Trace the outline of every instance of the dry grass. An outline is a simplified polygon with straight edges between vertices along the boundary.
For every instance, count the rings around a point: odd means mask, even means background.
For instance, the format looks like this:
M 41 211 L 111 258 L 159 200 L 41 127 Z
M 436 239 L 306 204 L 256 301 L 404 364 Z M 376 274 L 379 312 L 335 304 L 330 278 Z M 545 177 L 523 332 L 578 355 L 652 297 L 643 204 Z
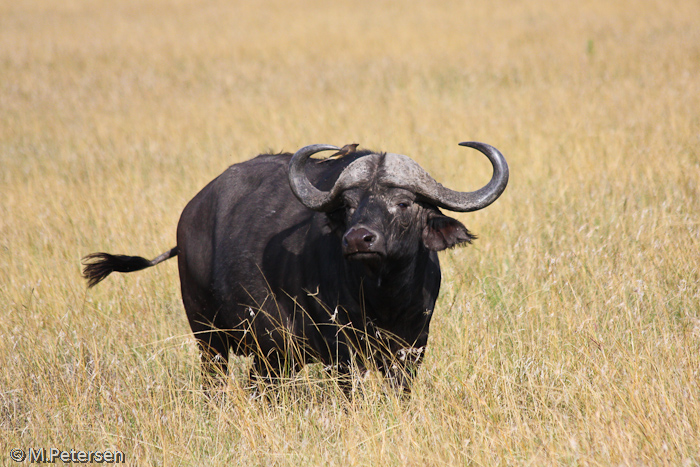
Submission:
M 133 465 L 700 465 L 700 459 L 700 52 L 700 5 L 697 1 L 467 2 L 293 2 L 25 0 L 0 4 L 0 463 L 9 463 L 10 448 L 121 449 Z M 455 146 L 462 140 L 479 140 L 498 146 L 511 162 L 511 184 L 501 199 L 487 210 L 458 217 L 481 236 L 475 246 L 443 254 L 444 282 L 425 363 L 410 402 L 401 402 L 380 386 L 370 385 L 366 396 L 348 404 L 311 368 L 273 404 L 251 400 L 235 381 L 218 402 L 208 402 L 199 389 L 197 352 L 180 302 L 175 262 L 129 276 L 113 277 L 87 294 L 79 273 L 79 257 L 96 249 L 153 256 L 174 245 L 175 224 L 186 201 L 229 164 L 268 150 L 294 150 L 310 142 L 349 143 L 411 155 L 447 186 L 468 190 L 479 186 L 489 175 L 488 164 L 474 152 Z M 235 367 L 239 382 L 246 362 Z

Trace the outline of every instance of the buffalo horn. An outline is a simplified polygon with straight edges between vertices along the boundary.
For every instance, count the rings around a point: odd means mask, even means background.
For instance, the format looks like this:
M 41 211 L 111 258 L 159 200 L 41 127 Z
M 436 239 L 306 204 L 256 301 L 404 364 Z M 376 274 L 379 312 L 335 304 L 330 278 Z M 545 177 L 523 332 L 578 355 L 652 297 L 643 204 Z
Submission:
M 476 142 L 464 142 L 459 145 L 474 148 L 486 155 L 493 167 L 493 174 L 489 183 L 480 189 L 472 192 L 461 192 L 448 189 L 436 181 L 416 163 L 405 156 L 394 154 L 388 154 L 385 163 L 389 169 L 382 178 L 386 184 L 411 190 L 428 202 L 451 211 L 462 212 L 476 211 L 485 208 L 496 200 L 506 188 L 509 177 L 509 170 L 504 156 L 495 148 L 487 144 Z M 292 157 L 289 167 L 289 181 L 294 194 L 304 205 L 313 210 L 326 212 L 336 208 L 339 203 L 338 196 L 339 192 L 362 181 L 370 173 L 362 160 L 355 161 L 342 173 L 334 187 L 328 192 L 322 191 L 313 186 L 306 176 L 305 165 L 310 156 L 321 151 L 338 150 L 336 146 L 320 144 L 303 147 Z
M 476 142 L 463 142 L 458 145 L 476 149 L 486 156 L 492 164 L 493 174 L 488 184 L 478 190 L 471 192 L 461 192 L 448 189 L 434 180 L 430 177 L 415 188 L 416 192 L 435 205 L 451 211 L 462 212 L 476 211 L 485 208 L 496 200 L 503 192 L 507 185 L 509 177 L 509 171 L 507 163 L 503 155 L 494 147 L 484 143 Z
M 336 146 L 324 144 L 316 144 L 306 146 L 298 150 L 291 159 L 289 166 L 289 180 L 291 188 L 296 197 L 308 208 L 317 211 L 326 211 L 332 208 L 336 201 L 331 192 L 325 192 L 318 189 L 310 182 L 305 172 L 305 166 L 309 157 L 321 151 L 336 150 L 340 150 Z

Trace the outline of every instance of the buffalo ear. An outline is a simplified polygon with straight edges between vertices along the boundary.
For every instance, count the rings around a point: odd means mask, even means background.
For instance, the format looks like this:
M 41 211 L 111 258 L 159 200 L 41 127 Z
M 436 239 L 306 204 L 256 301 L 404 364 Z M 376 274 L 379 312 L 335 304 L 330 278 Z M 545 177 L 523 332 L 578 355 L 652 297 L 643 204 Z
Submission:
M 428 218 L 422 234 L 424 244 L 429 250 L 436 251 L 441 251 L 465 243 L 470 243 L 477 237 L 468 231 L 468 229 L 460 222 L 455 219 L 446 216 L 439 212 L 432 212 L 428 213 Z

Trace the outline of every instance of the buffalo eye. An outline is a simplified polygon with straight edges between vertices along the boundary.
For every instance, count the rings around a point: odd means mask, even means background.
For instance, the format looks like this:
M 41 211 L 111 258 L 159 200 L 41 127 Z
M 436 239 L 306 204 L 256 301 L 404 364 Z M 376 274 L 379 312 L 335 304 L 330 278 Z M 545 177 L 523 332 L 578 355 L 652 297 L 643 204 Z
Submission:
M 407 201 L 403 202 L 401 202 L 397 203 L 397 205 L 401 210 L 405 210 L 409 208 L 411 205 L 411 203 Z
M 348 217 L 348 218 L 353 216 L 356 210 L 356 206 L 352 205 L 345 203 L 340 210 L 343 214 L 343 215 Z

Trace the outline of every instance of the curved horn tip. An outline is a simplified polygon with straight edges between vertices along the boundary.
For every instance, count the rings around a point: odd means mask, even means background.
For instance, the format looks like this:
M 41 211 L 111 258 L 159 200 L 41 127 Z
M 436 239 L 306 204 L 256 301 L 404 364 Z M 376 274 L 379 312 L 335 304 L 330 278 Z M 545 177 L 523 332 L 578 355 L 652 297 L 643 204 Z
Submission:
M 312 154 L 323 151 L 333 150 L 337 150 L 341 149 L 336 146 L 328 144 L 314 144 L 308 145 L 303 147 L 297 151 L 297 153 L 308 152 L 312 152 Z
M 472 148 L 477 149 L 480 147 L 487 147 L 496 149 L 494 147 L 488 144 L 480 142 L 474 141 L 468 141 L 466 142 L 462 142 L 458 143 L 458 145 Z

